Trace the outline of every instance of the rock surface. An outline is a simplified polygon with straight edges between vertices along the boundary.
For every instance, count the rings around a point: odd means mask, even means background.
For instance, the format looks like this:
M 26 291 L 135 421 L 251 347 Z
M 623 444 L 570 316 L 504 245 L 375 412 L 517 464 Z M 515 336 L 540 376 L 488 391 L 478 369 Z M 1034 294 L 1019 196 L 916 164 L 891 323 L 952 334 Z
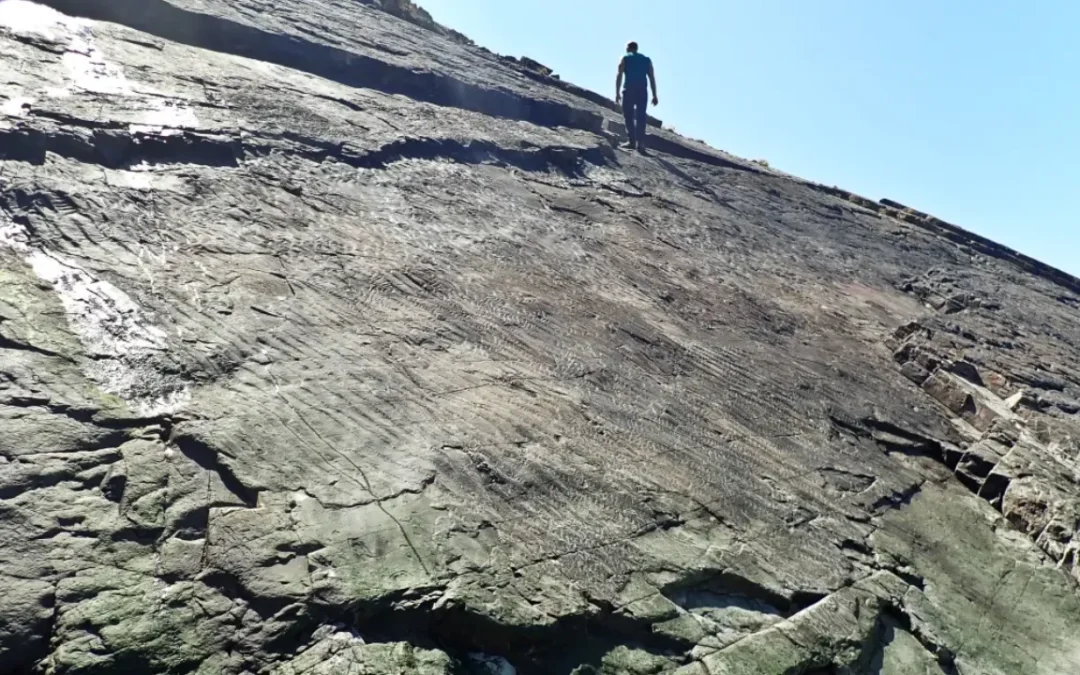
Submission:
M 653 128 L 649 155 L 615 151 L 621 127 L 609 101 L 494 55 L 406 11 L 411 3 L 185 0 L 1 2 L 0 21 L 0 672 L 262 674 L 837 674 L 1050 675 L 1080 672 L 1080 475 L 1080 281 L 928 216 L 804 181 Z

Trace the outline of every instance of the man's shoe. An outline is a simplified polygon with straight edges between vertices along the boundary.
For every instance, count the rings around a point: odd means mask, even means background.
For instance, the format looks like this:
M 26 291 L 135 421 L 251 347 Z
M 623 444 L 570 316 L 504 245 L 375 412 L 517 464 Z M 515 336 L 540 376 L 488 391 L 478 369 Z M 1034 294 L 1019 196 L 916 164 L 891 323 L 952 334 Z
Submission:
M 630 141 L 623 145 L 624 148 L 629 149 L 637 149 L 637 145 L 635 141 Z

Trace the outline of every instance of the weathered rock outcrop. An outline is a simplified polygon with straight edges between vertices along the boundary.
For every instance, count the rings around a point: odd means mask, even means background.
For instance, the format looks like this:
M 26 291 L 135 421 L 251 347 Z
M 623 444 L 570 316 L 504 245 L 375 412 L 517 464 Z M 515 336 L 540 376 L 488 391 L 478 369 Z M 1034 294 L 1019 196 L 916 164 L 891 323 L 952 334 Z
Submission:
M 43 5 L 0 1 L 0 668 L 0 673 L 413 674 L 475 673 L 748 675 L 814 673 L 1055 675 L 1080 672 L 1080 486 L 1080 297 L 1076 280 L 939 221 L 794 178 L 655 129 L 648 156 L 615 150 L 621 128 L 608 100 L 513 65 L 448 33 L 348 0 L 273 3 L 262 0 L 51 0 Z

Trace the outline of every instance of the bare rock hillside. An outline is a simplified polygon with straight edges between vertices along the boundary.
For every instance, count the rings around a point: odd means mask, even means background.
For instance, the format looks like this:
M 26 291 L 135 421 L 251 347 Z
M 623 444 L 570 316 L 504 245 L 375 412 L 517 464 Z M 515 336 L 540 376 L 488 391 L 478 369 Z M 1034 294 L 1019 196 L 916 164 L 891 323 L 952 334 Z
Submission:
M 0 0 L 0 673 L 263 675 L 1068 675 L 1080 672 L 1080 281 L 924 213 L 808 182 L 676 136 L 654 119 L 648 155 L 620 151 L 621 120 L 611 101 L 561 80 L 532 60 L 500 57 L 441 27 L 410 2 L 222 0 Z

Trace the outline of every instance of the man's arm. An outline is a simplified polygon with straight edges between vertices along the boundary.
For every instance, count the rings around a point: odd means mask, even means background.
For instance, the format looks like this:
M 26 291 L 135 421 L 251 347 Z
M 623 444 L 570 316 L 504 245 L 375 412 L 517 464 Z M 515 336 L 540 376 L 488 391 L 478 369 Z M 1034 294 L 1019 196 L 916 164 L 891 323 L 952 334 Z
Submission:
M 622 84 L 625 68 L 625 56 L 619 62 L 616 84 L 616 94 L 615 101 L 617 104 L 621 102 L 621 94 Z
M 658 101 L 657 88 L 655 74 L 652 62 L 650 59 L 648 71 L 648 76 L 653 95 L 652 101 L 652 105 L 658 105 Z

